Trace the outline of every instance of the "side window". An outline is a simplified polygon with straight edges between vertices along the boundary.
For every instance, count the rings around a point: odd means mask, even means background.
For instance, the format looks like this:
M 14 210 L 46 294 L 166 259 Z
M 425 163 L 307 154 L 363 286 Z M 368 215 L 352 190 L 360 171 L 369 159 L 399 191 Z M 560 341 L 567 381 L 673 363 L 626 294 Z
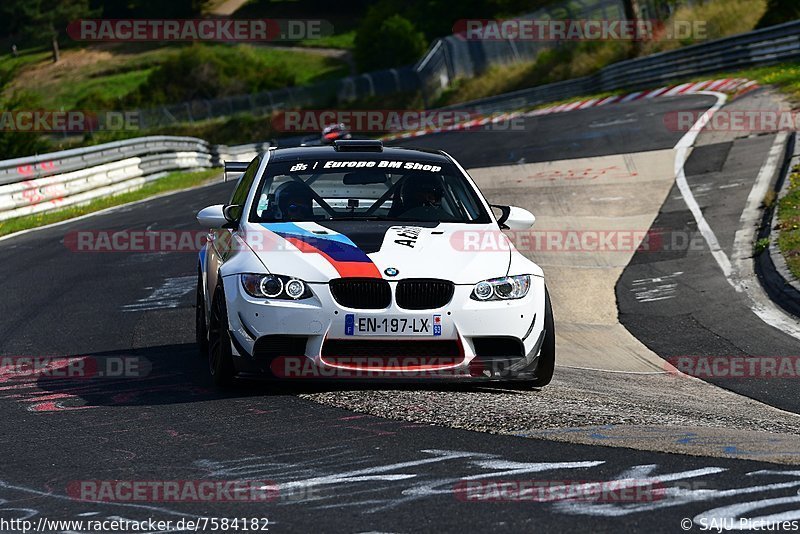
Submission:
M 241 218 L 242 210 L 246 201 L 249 192 L 255 179 L 256 173 L 261 161 L 261 157 L 256 157 L 250 164 L 239 180 L 228 204 L 238 206 L 238 208 L 234 209 L 231 214 L 234 215 L 237 220 Z

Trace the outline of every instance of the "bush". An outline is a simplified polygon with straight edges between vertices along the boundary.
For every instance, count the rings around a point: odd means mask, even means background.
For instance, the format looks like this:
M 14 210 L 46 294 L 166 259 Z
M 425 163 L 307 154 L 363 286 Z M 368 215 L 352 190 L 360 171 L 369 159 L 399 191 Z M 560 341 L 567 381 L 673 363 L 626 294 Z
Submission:
M 204 7 L 209 4 L 209 0 L 171 0 L 167 1 L 161 0 L 91 0 L 90 4 L 95 8 L 101 8 L 103 17 L 108 18 L 190 18 L 200 15 Z
M 247 113 L 242 113 L 226 118 L 222 118 L 190 123 L 184 123 L 139 131 L 127 130 L 95 132 L 90 134 L 86 134 L 81 145 L 85 146 L 106 143 L 134 137 L 153 135 L 164 135 L 197 137 L 205 140 L 212 144 L 225 144 L 229 145 L 244 144 L 256 142 L 269 141 L 275 137 L 276 133 L 272 125 L 272 117 L 268 115 L 255 116 Z
M 8 159 L 33 155 L 47 151 L 50 144 L 43 138 L 39 132 L 33 132 L 6 130 L 0 129 L 0 159 Z M 8 99 L 0 102 L 0 109 L 4 113 L 8 112 L 37 110 L 41 108 L 39 101 L 36 97 L 28 93 L 15 93 Z
M 798 19 L 800 18 L 800 3 L 796 0 L 769 0 L 767 4 L 767 9 L 763 16 L 758 23 L 757 27 L 762 28 Z
M 757 240 L 754 246 L 754 255 L 759 255 L 769 248 L 770 242 L 770 238 L 766 237 Z
M 120 108 L 120 100 L 109 96 L 107 92 L 98 88 L 96 88 L 91 90 L 85 95 L 77 100 L 75 104 L 75 109 L 82 110 L 112 110 Z
M 210 99 L 270 90 L 295 85 L 295 78 L 284 63 L 271 64 L 261 55 L 257 54 L 250 46 L 229 47 L 195 44 L 184 48 L 170 57 L 149 76 L 146 82 L 127 98 L 127 104 L 131 106 L 145 105 L 150 106 L 199 99 Z
M 354 58 L 361 72 L 390 68 L 409 64 L 418 60 L 427 51 L 427 42 L 422 32 L 417 31 L 415 27 L 408 19 L 396 14 L 384 18 L 382 9 L 371 9 L 359 27 L 355 40 Z

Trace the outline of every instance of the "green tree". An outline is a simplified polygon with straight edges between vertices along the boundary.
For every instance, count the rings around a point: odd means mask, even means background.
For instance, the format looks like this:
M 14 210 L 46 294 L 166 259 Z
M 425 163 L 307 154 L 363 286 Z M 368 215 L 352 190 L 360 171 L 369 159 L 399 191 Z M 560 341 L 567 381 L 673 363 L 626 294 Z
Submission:
M 235 48 L 221 45 L 208 45 L 195 43 L 191 46 L 183 47 L 160 65 L 137 90 L 126 97 L 123 105 L 134 106 L 167 104 L 198 99 L 208 99 L 266 91 L 295 85 L 295 79 L 285 63 L 270 64 L 250 46 L 242 45 Z
M 201 15 L 203 9 L 208 4 L 210 0 L 90 0 L 91 8 L 102 9 L 104 18 L 189 18 Z
M 366 17 L 378 16 L 385 19 L 395 14 L 399 15 L 411 21 L 415 27 L 423 33 L 428 40 L 450 35 L 456 22 L 461 19 L 481 19 L 510 18 L 524 14 L 531 13 L 559 0 L 459 0 L 455 2 L 451 0 L 381 0 L 371 6 Z
M 767 6 L 767 10 L 760 20 L 757 27 L 762 28 L 798 19 L 800 19 L 800 2 L 797 0 L 768 0 Z
M 0 129 L 0 159 L 8 159 L 33 155 L 46 151 L 50 147 L 39 132 L 7 130 Z M 32 111 L 40 108 L 40 102 L 36 96 L 26 92 L 18 92 L 13 94 L 7 99 L 0 101 L 0 113 L 7 113 L 12 114 L 16 111 Z
M 60 58 L 59 38 L 69 23 L 78 19 L 98 16 L 100 12 L 90 9 L 89 0 L 3 0 L 0 10 L 0 16 L 6 19 L 7 28 L 13 33 L 18 34 L 34 42 L 48 40 L 53 52 L 53 61 L 57 62 Z
M 427 48 L 427 42 L 423 33 L 417 30 L 412 22 L 400 15 L 394 14 L 387 17 L 377 9 L 371 9 L 360 25 L 355 40 L 354 58 L 361 72 L 401 66 L 415 62 L 424 54 Z

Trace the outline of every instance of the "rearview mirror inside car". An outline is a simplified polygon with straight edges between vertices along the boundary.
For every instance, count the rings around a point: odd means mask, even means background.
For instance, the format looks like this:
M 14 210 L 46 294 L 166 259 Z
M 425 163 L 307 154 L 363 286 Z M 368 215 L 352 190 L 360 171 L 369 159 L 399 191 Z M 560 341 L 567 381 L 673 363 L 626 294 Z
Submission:
M 347 173 L 343 178 L 343 185 L 366 185 L 383 184 L 387 182 L 387 177 L 384 173 L 358 172 Z

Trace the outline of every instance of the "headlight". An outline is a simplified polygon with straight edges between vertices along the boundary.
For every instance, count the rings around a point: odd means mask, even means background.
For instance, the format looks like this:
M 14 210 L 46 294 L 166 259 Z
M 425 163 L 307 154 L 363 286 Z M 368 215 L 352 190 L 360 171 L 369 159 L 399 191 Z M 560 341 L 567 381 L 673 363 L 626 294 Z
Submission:
M 472 300 L 485 301 L 508 300 L 520 299 L 527 295 L 530 288 L 530 275 L 515 276 L 492 279 L 480 282 L 476 284 L 471 295 Z
M 306 283 L 299 279 L 281 275 L 270 274 L 266 275 L 261 274 L 241 274 L 241 282 L 244 289 L 250 296 L 258 298 L 270 298 L 290 300 L 299 300 L 311 297 L 312 294 Z

